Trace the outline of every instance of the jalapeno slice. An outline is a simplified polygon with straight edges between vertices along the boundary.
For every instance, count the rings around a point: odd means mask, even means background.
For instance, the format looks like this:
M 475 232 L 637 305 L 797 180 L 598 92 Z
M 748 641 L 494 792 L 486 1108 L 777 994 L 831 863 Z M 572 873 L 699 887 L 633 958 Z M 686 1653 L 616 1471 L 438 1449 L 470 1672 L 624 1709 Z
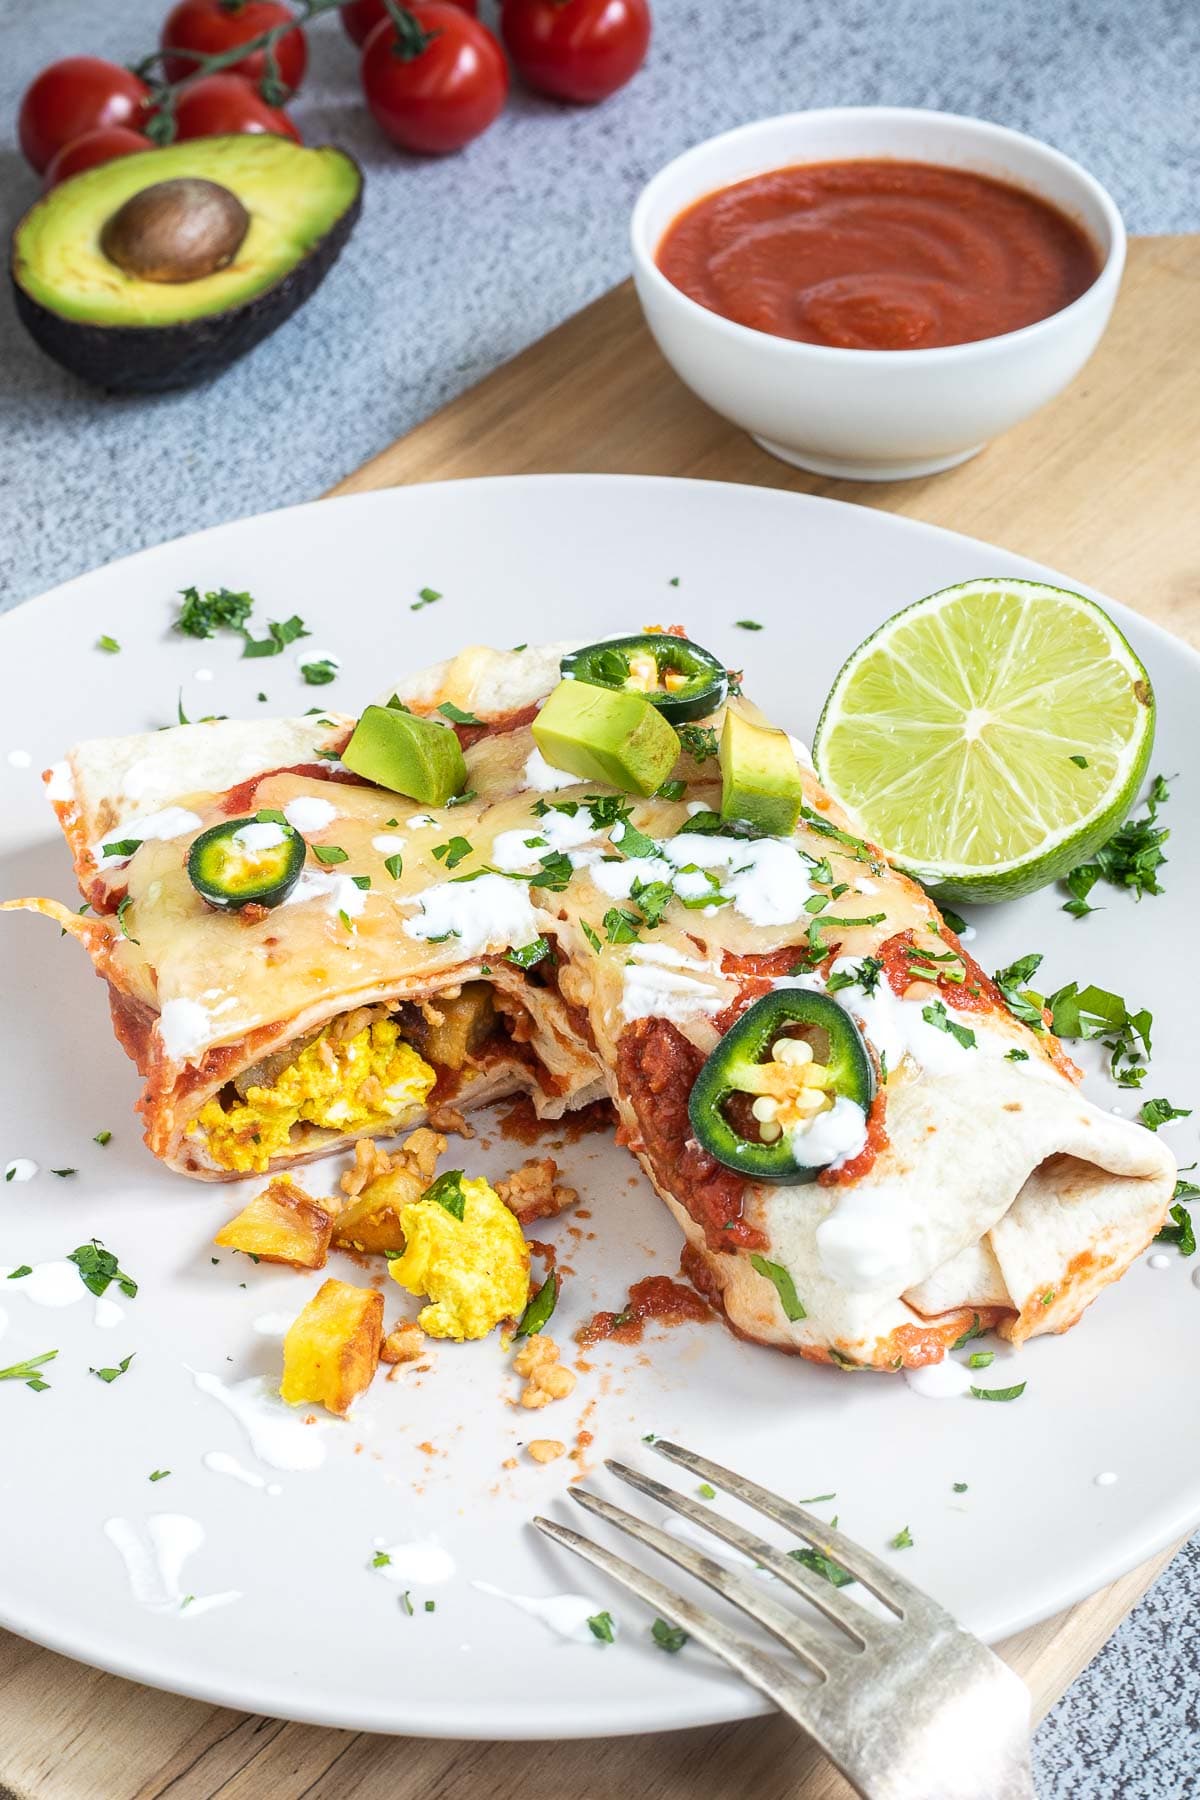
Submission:
M 304 837 L 278 813 L 228 820 L 203 832 L 192 842 L 187 861 L 187 872 L 194 888 L 209 905 L 224 910 L 238 910 L 252 903 L 270 908 L 284 901 L 298 882 L 305 861 L 307 846 Z
M 567 655 L 561 662 L 562 677 L 610 689 L 635 690 L 656 707 L 671 724 L 678 724 L 708 716 L 724 702 L 728 689 L 728 673 L 710 652 L 688 639 L 665 633 L 649 633 L 595 643 Z
M 843 1007 L 824 994 L 790 988 L 769 994 L 754 1003 L 726 1033 L 699 1072 L 690 1096 L 689 1117 L 696 1138 L 718 1161 L 756 1181 L 790 1185 L 814 1181 L 822 1167 L 862 1149 L 875 1086 L 873 1064 L 857 1024 Z

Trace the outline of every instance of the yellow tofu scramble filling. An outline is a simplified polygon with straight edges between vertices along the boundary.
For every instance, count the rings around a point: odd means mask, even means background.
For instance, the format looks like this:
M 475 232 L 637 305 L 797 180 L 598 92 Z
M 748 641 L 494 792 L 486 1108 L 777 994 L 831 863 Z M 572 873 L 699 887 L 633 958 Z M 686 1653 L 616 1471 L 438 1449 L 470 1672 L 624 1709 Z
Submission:
M 420 1328 L 433 1338 L 480 1339 L 505 1319 L 518 1320 L 528 1300 L 530 1253 L 516 1219 L 486 1180 L 453 1173 L 440 1179 L 422 1198 L 403 1207 L 400 1216 L 405 1243 L 403 1254 L 389 1261 L 388 1273 L 412 1294 L 429 1297 L 419 1316 Z
M 301 1122 L 338 1131 L 369 1130 L 403 1118 L 423 1105 L 436 1082 L 436 1071 L 402 1038 L 396 1022 L 381 1018 L 345 1040 L 330 1041 L 328 1026 L 281 1072 L 271 1086 L 249 1086 L 243 1099 L 226 1108 L 218 1096 L 206 1103 L 189 1129 L 189 1135 L 204 1137 L 211 1156 L 220 1166 L 241 1173 L 265 1172 L 271 1159 L 289 1150 L 291 1130 Z

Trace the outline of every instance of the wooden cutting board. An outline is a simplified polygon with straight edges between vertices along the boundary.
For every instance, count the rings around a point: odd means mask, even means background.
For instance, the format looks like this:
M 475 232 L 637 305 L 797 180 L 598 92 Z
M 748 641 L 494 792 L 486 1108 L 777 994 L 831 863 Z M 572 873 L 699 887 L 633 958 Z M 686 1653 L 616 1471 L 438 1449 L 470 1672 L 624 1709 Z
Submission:
M 1200 543 L 1195 530 L 1195 435 L 1200 422 L 1200 360 L 1193 345 L 1200 308 L 1200 236 L 1135 240 L 1115 319 L 1099 352 L 1070 390 L 1044 412 L 956 471 L 899 485 L 851 484 L 806 475 L 771 458 L 692 397 L 661 362 L 628 283 L 594 304 L 343 481 L 336 494 L 464 476 L 571 470 L 634 472 L 756 483 L 879 506 L 1006 545 L 1098 587 L 1200 644 Z M 0 1800 L 343 1800 L 601 1800 L 620 1792 L 655 1800 L 712 1800 L 752 1792 L 761 1800 L 846 1800 L 847 1784 L 780 1719 L 601 1743 L 467 1744 L 390 1739 L 284 1723 L 179 1698 L 102 1674 L 0 1632 Z M 1169 1560 L 1169 1551 L 1059 1617 L 1009 1640 L 1002 1653 L 1030 1684 L 1038 1717 L 1059 1698 Z

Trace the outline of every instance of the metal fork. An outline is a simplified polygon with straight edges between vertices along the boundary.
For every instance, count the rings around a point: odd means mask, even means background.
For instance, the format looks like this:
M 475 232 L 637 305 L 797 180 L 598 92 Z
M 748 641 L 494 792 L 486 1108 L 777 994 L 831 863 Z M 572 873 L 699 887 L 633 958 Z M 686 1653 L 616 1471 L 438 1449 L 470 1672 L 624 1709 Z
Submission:
M 735 1569 L 582 1487 L 568 1490 L 577 1504 L 687 1571 L 761 1625 L 812 1672 L 807 1680 L 793 1661 L 766 1652 L 721 1620 L 642 1570 L 570 1528 L 540 1516 L 532 1521 L 544 1534 L 598 1567 L 684 1629 L 796 1721 L 866 1800 L 1034 1800 L 1029 1761 L 1030 1705 L 1028 1691 L 1014 1672 L 930 1598 L 849 1537 L 756 1483 L 675 1444 L 660 1440 L 652 1446 L 661 1455 L 775 1521 L 848 1572 L 895 1616 L 884 1620 L 785 1552 L 722 1515 L 631 1467 L 609 1459 L 605 1466 L 620 1480 L 739 1551 L 811 1604 L 837 1629 L 836 1635 L 782 1601 L 748 1570 Z

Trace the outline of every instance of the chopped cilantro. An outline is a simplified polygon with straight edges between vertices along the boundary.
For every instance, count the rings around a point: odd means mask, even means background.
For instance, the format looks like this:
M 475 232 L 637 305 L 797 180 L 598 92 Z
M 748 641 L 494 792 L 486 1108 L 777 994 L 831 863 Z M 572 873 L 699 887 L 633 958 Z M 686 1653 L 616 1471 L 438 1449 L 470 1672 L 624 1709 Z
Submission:
M 803 1498 L 799 1500 L 796 1504 L 805 1506 L 832 1501 L 836 1498 L 836 1493 L 827 1493 L 821 1495 Z
M 654 840 L 639 830 L 627 819 L 622 819 L 614 828 L 610 835 L 610 841 L 628 858 L 647 858 L 655 856 L 658 852 L 658 847 Z
M 856 1579 L 844 1567 L 822 1552 L 808 1546 L 787 1551 L 789 1557 L 838 1588 L 853 1584 Z
M 1138 1116 L 1139 1122 L 1152 1131 L 1157 1131 L 1160 1127 L 1177 1119 L 1190 1117 L 1192 1109 L 1179 1109 L 1163 1098 L 1147 1100 L 1140 1109 Z
M 682 751 L 698 763 L 715 758 L 718 753 L 717 735 L 715 728 L 691 724 L 683 724 L 676 728 Z
M 957 1350 L 963 1347 L 972 1340 L 985 1334 L 987 1328 L 982 1324 L 979 1313 L 973 1313 L 972 1324 L 951 1344 L 951 1350 Z
M 1029 1052 L 1022 1048 L 1018 1047 L 1014 1047 L 1005 1053 L 1005 1060 L 1012 1062 L 1017 1062 L 1029 1060 Z
M 973 1352 L 969 1358 L 969 1367 L 973 1369 L 980 1369 L 988 1367 L 993 1363 L 995 1353 L 990 1351 Z
M 686 782 L 681 779 L 670 779 L 663 782 L 656 791 L 656 797 L 673 802 L 682 799 L 686 791 Z
M 352 875 L 351 879 L 354 885 L 362 891 L 368 891 L 371 887 L 371 877 L 364 875 Z
M 21 1380 L 31 1389 L 36 1392 L 45 1391 L 50 1385 L 36 1373 L 38 1369 L 57 1357 L 58 1350 L 54 1349 L 0 1370 L 0 1381 L 9 1380 Z
M 349 860 L 348 854 L 343 848 L 333 845 L 311 845 L 313 854 L 321 864 L 328 865 L 339 864 Z
M 338 914 L 339 919 L 344 928 L 347 932 L 352 934 L 356 932 L 356 928 L 350 915 L 345 909 L 339 909 Z
M 442 1174 L 427 1188 L 421 1198 L 438 1204 L 459 1221 L 464 1219 L 466 1198 L 463 1186 L 464 1174 L 463 1170 L 451 1170 Z
M 974 1031 L 957 1023 L 949 1017 L 943 1002 L 938 1001 L 922 1007 L 922 1018 L 929 1024 L 951 1036 L 964 1048 L 973 1048 L 977 1045 Z
M 551 1270 L 535 1294 L 528 1302 L 514 1332 L 514 1337 L 521 1337 L 535 1334 L 541 1331 L 555 1311 L 559 1292 L 559 1279 L 556 1270 Z
M 407 1616 L 412 1617 L 414 1613 L 410 1591 L 406 1589 L 400 1598 L 400 1606 Z
M 439 600 L 443 597 L 442 593 L 427 586 L 422 588 L 418 591 L 419 599 L 411 604 L 410 610 L 419 610 Z
M 897 1550 L 908 1547 L 913 1547 L 913 1541 L 909 1527 L 906 1525 L 889 1540 L 889 1547 Z
M 1139 900 L 1146 894 L 1157 895 L 1163 891 L 1158 879 L 1158 870 L 1167 862 L 1162 848 L 1171 831 L 1157 825 L 1158 808 L 1169 799 L 1168 783 L 1162 775 L 1153 778 L 1147 801 L 1147 813 L 1140 818 L 1127 820 L 1087 862 L 1070 871 L 1065 882 L 1072 897 L 1062 908 L 1080 918 L 1093 910 L 1086 898 L 1097 880 L 1103 880 L 1112 886 L 1130 889 Z
M 755 1252 L 750 1259 L 751 1265 L 759 1275 L 768 1280 L 775 1288 L 785 1317 L 792 1323 L 806 1318 L 806 1311 L 797 1294 L 792 1276 L 788 1270 L 780 1264 L 768 1260 Z
M 1081 769 L 1085 769 L 1089 766 L 1087 758 L 1081 754 L 1073 754 L 1068 758 L 1074 765 Z
M 157 1469 L 150 1474 L 148 1478 L 151 1483 L 156 1483 L 161 1480 L 168 1477 L 172 1472 L 167 1469 Z
M 116 914 L 121 935 L 136 946 L 140 941 L 132 935 L 127 922 L 127 915 L 133 904 L 132 897 L 126 894 L 117 905 Z
M 660 925 L 663 915 L 675 894 L 670 882 L 660 881 L 645 883 L 635 879 L 631 889 L 631 897 L 643 917 L 648 928 L 652 929 Z
M 338 664 L 329 657 L 302 664 L 301 673 L 306 684 L 318 686 L 329 684 L 338 676 Z
M 944 921 L 956 935 L 960 935 L 967 930 L 967 922 L 956 912 L 948 907 L 943 905 L 940 910 Z
M 741 619 L 734 621 L 736 627 L 744 630 L 755 632 L 760 631 L 764 628 L 759 622 L 749 619 Z
M 602 921 L 607 942 L 612 944 L 637 942 L 640 927 L 642 922 L 639 916 L 624 909 L 613 907 L 606 912 Z
M 377 1550 L 374 1554 L 370 1565 L 372 1569 L 376 1569 L 390 1565 L 391 1561 L 390 1554 L 385 1551 Z
M 600 954 L 602 947 L 600 938 L 593 928 L 585 921 L 581 921 L 581 929 L 589 945 L 596 954 Z
M 60 1178 L 65 1178 L 77 1175 L 78 1171 L 75 1167 L 64 1167 L 62 1168 L 52 1168 L 49 1172 Z
M 66 1259 L 76 1265 L 85 1286 L 98 1297 L 103 1295 L 114 1280 L 125 1298 L 135 1298 L 139 1289 L 137 1282 L 120 1270 L 117 1257 L 103 1246 L 99 1240 L 94 1239 L 78 1247 Z
M 452 702 L 449 701 L 439 704 L 436 710 L 452 724 L 471 725 L 479 725 L 483 723 L 476 715 L 469 711 L 465 711 Z
M 699 1484 L 697 1491 L 699 1497 L 705 1500 L 711 1500 L 716 1498 L 716 1491 L 708 1482 Z
M 436 1611 L 436 1602 L 433 1600 L 426 1600 L 424 1603 L 424 1611 L 427 1613 L 432 1613 Z
M 506 960 L 523 969 L 530 969 L 550 954 L 550 945 L 544 937 L 540 936 L 521 948 L 514 948 L 507 953 Z
M 436 860 L 444 861 L 447 870 L 452 870 L 463 860 L 474 852 L 471 842 L 460 835 L 454 835 L 448 842 L 434 847 L 432 853 Z
M 9 1272 L 6 1278 L 10 1280 L 22 1279 L 32 1273 L 32 1266 L 27 1264 L 22 1264 Z
M 398 852 L 386 857 L 384 866 L 393 880 L 399 879 L 403 870 L 403 855 Z
M 1134 1087 L 1141 1084 L 1151 1052 L 1152 1013 L 1144 1008 L 1133 1014 L 1120 996 L 1093 985 L 1081 989 L 1073 981 L 1049 997 L 1046 1003 L 1051 1013 L 1051 1029 L 1059 1038 L 1087 1040 L 1099 1038 L 1111 1054 L 1110 1071 L 1120 1086 Z
M 259 658 L 280 655 L 287 645 L 301 638 L 311 635 L 298 615 L 293 615 L 283 622 L 268 621 L 267 637 L 257 640 L 244 633 L 243 658 Z
M 248 592 L 235 593 L 224 587 L 201 594 L 193 585 L 181 591 L 181 609 L 173 627 L 182 633 L 201 639 L 212 638 L 218 629 L 242 630 L 255 602 Z
M 968 1489 L 968 1484 L 964 1482 L 956 1482 L 953 1483 L 953 1491 L 956 1493 L 965 1493 Z
M 611 1615 L 607 1610 L 587 1618 L 587 1625 L 595 1638 L 602 1643 L 611 1644 L 615 1641 L 614 1624 Z
M 971 1386 L 970 1393 L 977 1399 L 996 1402 L 1005 1402 L 1012 1401 L 1018 1398 L 1024 1393 L 1027 1383 L 1023 1381 L 1011 1387 L 999 1389 L 988 1389 Z
M 574 867 L 567 854 L 557 851 L 540 857 L 538 870 L 529 877 L 530 886 L 553 892 L 561 892 L 565 890 L 574 875 Z
M 100 650 L 109 654 L 115 654 L 120 652 L 121 647 L 118 641 L 110 635 L 104 634 L 98 638 L 96 647 Z
M 136 1352 L 122 1359 L 116 1367 L 98 1368 L 90 1368 L 89 1372 L 97 1376 L 106 1384 L 110 1384 L 128 1370 Z
M 1009 1011 L 1017 1019 L 1039 1033 L 1045 1030 L 1040 997 L 1028 991 L 1027 986 L 1043 960 L 1041 953 L 1029 953 L 996 972 L 994 979 Z
M 1165 1224 L 1156 1235 L 1156 1241 L 1175 1244 L 1184 1257 L 1194 1255 L 1196 1248 L 1196 1239 L 1194 1223 L 1186 1207 L 1182 1204 L 1176 1203 L 1170 1209 L 1171 1224 Z
M 678 1653 L 689 1640 L 689 1634 L 680 1627 L 670 1625 L 667 1621 L 661 1618 L 656 1618 L 651 1627 L 651 1635 L 655 1644 L 661 1649 L 672 1654 Z

